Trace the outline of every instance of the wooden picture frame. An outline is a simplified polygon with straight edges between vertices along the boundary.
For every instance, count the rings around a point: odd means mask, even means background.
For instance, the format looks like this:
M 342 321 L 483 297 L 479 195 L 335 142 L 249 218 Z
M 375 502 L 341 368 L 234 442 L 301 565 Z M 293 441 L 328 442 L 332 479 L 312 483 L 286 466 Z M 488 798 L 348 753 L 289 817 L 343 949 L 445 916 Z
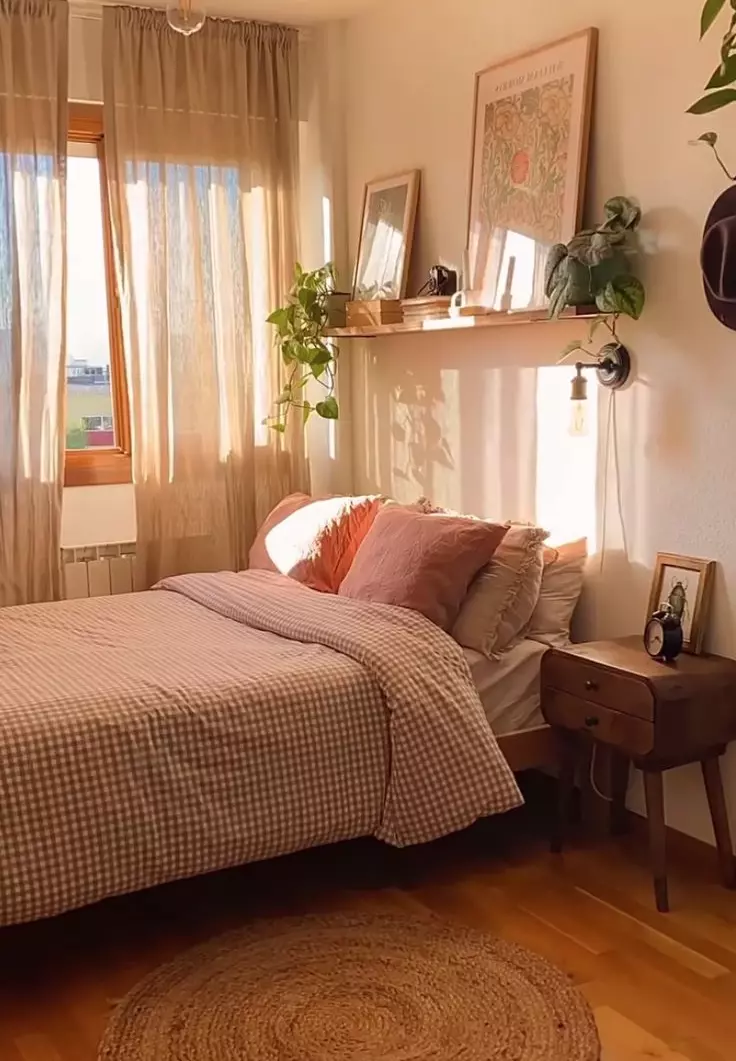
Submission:
M 683 651 L 697 655 L 702 652 L 707 618 L 711 598 L 716 565 L 715 561 L 666 553 L 658 553 L 650 594 L 647 619 L 665 602 L 670 603 L 681 619 L 684 638 Z
M 555 243 L 567 243 L 582 226 L 594 87 L 598 31 L 591 27 L 552 43 L 492 65 L 476 74 L 466 243 L 463 288 L 473 292 L 473 301 L 495 310 L 530 311 L 546 308 L 544 276 L 548 252 Z
M 368 301 L 376 299 L 400 299 L 406 296 L 409 269 L 419 195 L 420 170 L 413 170 L 366 183 L 363 204 L 360 236 L 354 274 L 352 296 L 354 300 Z

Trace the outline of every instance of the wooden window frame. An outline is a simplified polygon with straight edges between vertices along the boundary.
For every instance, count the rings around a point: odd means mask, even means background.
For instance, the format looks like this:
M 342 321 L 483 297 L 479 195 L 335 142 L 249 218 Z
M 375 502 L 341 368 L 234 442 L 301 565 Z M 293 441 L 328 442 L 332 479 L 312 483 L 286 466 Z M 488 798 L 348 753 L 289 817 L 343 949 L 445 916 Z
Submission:
M 122 332 L 120 302 L 115 276 L 110 208 L 106 190 L 106 176 L 102 108 L 94 105 L 70 104 L 67 141 L 95 145 L 100 167 L 100 182 L 110 347 L 110 375 L 115 436 L 117 446 L 65 451 L 64 486 L 82 486 L 130 483 L 132 476 L 130 418 Z

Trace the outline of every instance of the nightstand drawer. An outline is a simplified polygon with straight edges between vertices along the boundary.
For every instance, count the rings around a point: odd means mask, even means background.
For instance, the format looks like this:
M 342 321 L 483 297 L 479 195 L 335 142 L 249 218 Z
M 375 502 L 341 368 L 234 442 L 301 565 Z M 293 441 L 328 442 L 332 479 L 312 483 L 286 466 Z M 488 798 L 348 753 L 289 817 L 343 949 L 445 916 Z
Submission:
M 544 684 L 599 705 L 603 705 L 620 713 L 632 715 L 652 721 L 654 717 L 654 700 L 650 689 L 646 682 L 602 668 L 571 655 L 550 653 L 543 661 Z
M 575 731 L 587 731 L 598 741 L 617 747 L 631 755 L 647 755 L 654 749 L 654 725 L 633 715 L 610 709 L 559 690 L 547 687 L 543 694 L 543 711 L 547 723 Z

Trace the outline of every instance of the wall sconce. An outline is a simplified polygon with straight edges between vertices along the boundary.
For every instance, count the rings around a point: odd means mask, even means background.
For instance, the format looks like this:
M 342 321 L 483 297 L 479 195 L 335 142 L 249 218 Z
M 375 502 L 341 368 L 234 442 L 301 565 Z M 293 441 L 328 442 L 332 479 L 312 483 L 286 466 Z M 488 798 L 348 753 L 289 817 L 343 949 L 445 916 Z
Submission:
M 587 392 L 588 382 L 583 373 L 587 368 L 595 369 L 600 386 L 615 390 L 623 386 L 629 378 L 631 370 L 631 360 L 627 348 L 620 343 L 612 342 L 602 347 L 598 355 L 590 365 L 580 362 L 575 364 L 576 374 L 571 383 L 571 402 L 569 432 L 572 436 L 579 437 L 588 435 L 587 410 Z

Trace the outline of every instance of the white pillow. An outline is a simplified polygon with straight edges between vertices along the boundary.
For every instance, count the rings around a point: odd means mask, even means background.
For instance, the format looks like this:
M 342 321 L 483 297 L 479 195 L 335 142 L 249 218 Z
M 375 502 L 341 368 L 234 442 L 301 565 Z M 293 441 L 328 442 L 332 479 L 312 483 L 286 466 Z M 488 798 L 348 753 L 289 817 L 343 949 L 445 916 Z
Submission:
M 582 539 L 556 547 L 544 549 L 544 565 L 539 596 L 525 637 L 544 643 L 554 648 L 562 648 L 570 644 L 570 629 L 572 618 L 582 590 L 584 570 L 587 558 L 587 539 Z
M 512 524 L 489 564 L 476 577 L 470 587 L 452 631 L 452 636 L 462 645 L 491 657 L 502 652 L 524 633 L 530 621 L 539 595 L 543 572 L 543 543 L 548 535 L 541 528 Z

